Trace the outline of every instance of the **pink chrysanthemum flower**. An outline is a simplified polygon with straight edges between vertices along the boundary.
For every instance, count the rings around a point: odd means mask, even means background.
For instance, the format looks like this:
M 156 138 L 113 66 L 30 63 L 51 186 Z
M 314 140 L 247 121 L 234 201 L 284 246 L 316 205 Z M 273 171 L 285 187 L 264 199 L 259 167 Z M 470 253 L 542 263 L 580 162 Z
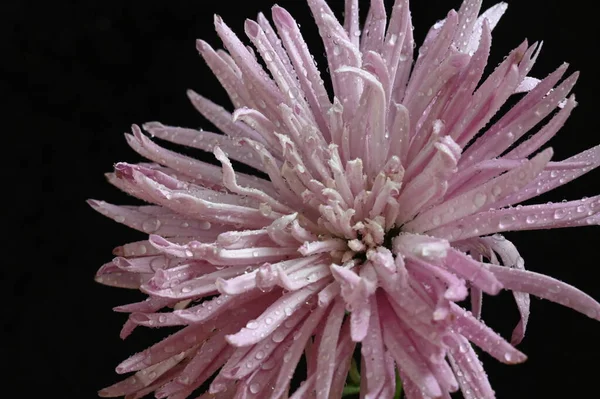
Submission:
M 361 353 L 361 398 L 393 398 L 398 373 L 407 398 L 447 398 L 461 388 L 465 399 L 495 397 L 472 343 L 503 363 L 522 363 L 527 357 L 513 346 L 523 339 L 529 315 L 529 294 L 556 302 L 600 320 L 600 305 L 586 294 L 553 278 L 527 271 L 516 248 L 498 232 L 600 224 L 600 196 L 568 202 L 521 206 L 517 204 L 569 182 L 600 165 L 600 145 L 560 162 L 551 161 L 552 148 L 541 150 L 563 124 L 577 103 L 570 93 L 578 77 L 576 72 L 560 82 L 567 68 L 565 64 L 541 81 L 528 76 L 542 46 L 525 42 L 509 54 L 490 76 L 482 78 L 490 50 L 491 32 L 507 7 L 501 2 L 478 17 L 482 0 L 465 0 L 458 12 L 452 11 L 430 31 L 414 62 L 412 28 L 408 0 L 396 0 L 388 22 L 382 0 L 373 0 L 363 31 L 358 28 L 358 0 L 346 0 L 345 21 L 341 25 L 323 0 L 307 0 L 325 45 L 334 96 L 330 97 L 295 20 L 278 5 L 272 9 L 274 28 L 261 13 L 256 21 L 246 20 L 245 31 L 258 53 L 248 48 L 218 16 L 214 22 L 227 53 L 198 40 L 198 49 L 227 92 L 236 110 L 232 114 L 192 91 L 188 94 L 194 106 L 226 135 L 149 123 L 143 126 L 150 136 L 215 153 L 221 168 L 159 147 L 136 126 L 127 138 L 130 147 L 154 163 L 136 164 L 118 163 L 108 181 L 124 191 L 153 205 L 121 206 L 90 200 L 91 207 L 123 224 L 150 234 L 149 240 L 125 244 L 115 250 L 116 259 L 100 268 L 96 280 L 107 285 L 138 289 L 150 296 L 146 301 L 122 306 L 117 311 L 131 313 L 121 333 L 126 338 L 136 326 L 181 326 L 180 331 L 118 365 L 117 372 L 136 374 L 100 392 L 100 396 L 138 398 L 154 391 L 157 398 L 186 398 L 202 385 L 209 386 L 202 398 L 340 398 L 357 343 Z M 521 318 L 509 343 L 480 321 L 482 292 L 493 295 L 504 289 L 513 291 Z M 302 355 L 306 361 L 306 381 L 294 390 L 289 386 Z M 508 113 L 492 121 L 499 108 L 515 93 L 527 93 Z M 265 179 L 234 171 L 232 159 L 264 173 Z M 470 297 L 471 312 L 456 304 Z

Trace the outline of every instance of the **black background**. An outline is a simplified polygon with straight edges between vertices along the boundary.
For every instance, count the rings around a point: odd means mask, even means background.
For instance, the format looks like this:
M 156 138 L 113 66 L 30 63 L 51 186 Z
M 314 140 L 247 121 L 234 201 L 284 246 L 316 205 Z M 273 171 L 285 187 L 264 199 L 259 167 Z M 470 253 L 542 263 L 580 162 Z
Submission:
M 233 1 L 57 1 L 3 1 L 0 42 L 3 131 L 2 197 L 7 230 L 2 241 L 4 255 L 0 270 L 3 297 L 1 353 L 3 393 L 16 389 L 19 397 L 32 398 L 42 392 L 64 398 L 94 398 L 97 390 L 118 380 L 113 369 L 120 361 L 154 341 L 161 333 L 141 329 L 123 343 L 117 336 L 125 315 L 112 313 L 111 307 L 140 299 L 139 294 L 101 286 L 92 281 L 97 268 L 112 258 L 111 249 L 120 244 L 142 236 L 95 213 L 83 202 L 90 197 L 118 203 L 136 203 L 105 182 L 102 176 L 118 161 L 136 161 L 140 158 L 127 147 L 122 135 L 131 124 L 155 120 L 174 125 L 211 128 L 188 103 L 184 90 L 191 88 L 226 105 L 224 93 L 195 50 L 195 38 L 203 38 L 216 47 L 221 47 L 212 26 L 213 14 L 218 12 L 236 32 L 243 35 L 243 20 L 270 9 L 271 0 L 246 1 L 243 6 Z M 597 20 L 588 0 L 511 0 L 509 10 L 495 32 L 492 61 L 494 66 L 526 37 L 533 41 L 544 39 L 545 47 L 532 75 L 542 77 L 567 60 L 573 70 L 583 71 L 576 89 L 579 105 L 563 130 L 551 143 L 559 160 L 599 143 L 598 127 Z M 504 366 L 484 356 L 486 367 L 499 398 L 558 398 L 597 397 L 600 324 L 561 306 L 533 299 L 529 331 L 520 349 L 530 356 L 523 366 Z M 527 232 L 507 235 L 518 245 L 529 269 L 542 272 L 573 284 L 598 299 L 598 226 L 578 229 Z M 508 293 L 484 302 L 484 319 L 507 338 L 517 319 L 516 309 Z M 421 42 L 429 26 L 460 1 L 414 1 L 412 7 L 417 43 Z M 543 202 L 597 195 L 599 175 L 596 171 L 539 199 Z M 282 0 L 278 3 L 296 15 L 319 60 L 323 51 L 304 0 Z M 334 9 L 341 12 L 343 1 L 332 1 Z

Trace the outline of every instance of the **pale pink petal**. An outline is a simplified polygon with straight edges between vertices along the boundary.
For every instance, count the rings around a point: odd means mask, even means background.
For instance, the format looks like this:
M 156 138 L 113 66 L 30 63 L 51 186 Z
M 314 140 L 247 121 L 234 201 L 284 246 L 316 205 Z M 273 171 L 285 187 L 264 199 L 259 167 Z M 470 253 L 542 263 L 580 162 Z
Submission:
M 488 269 L 501 281 L 505 288 L 520 292 L 525 292 L 538 297 L 552 301 L 573 309 L 586 315 L 591 318 L 600 320 L 600 304 L 588 295 L 568 284 L 547 276 L 542 275 L 534 272 L 509 268 L 490 264 L 485 264 Z

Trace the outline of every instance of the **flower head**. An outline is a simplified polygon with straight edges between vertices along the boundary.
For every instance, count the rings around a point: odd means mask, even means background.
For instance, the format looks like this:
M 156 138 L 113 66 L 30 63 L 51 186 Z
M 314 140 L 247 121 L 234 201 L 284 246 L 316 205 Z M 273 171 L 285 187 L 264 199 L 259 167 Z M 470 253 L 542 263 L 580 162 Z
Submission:
M 245 32 L 257 52 L 251 51 L 218 16 L 214 25 L 227 51 L 215 51 L 207 42 L 197 41 L 200 53 L 228 93 L 235 109 L 232 114 L 191 90 L 188 94 L 195 108 L 225 134 L 147 123 L 142 127 L 153 137 L 215 153 L 221 168 L 159 147 L 136 126 L 126 137 L 130 147 L 152 162 L 140 164 L 118 163 L 107 179 L 120 189 L 152 205 L 118 206 L 91 199 L 91 207 L 127 226 L 150 234 L 148 239 L 115 248 L 116 258 L 98 271 L 97 282 L 140 290 L 149 296 L 146 301 L 116 308 L 131 315 L 122 330 L 123 339 L 137 327 L 181 326 L 178 332 L 118 365 L 117 372 L 136 374 L 100 392 L 101 396 L 138 398 L 152 392 L 159 398 L 185 398 L 205 383 L 210 385 L 204 397 L 340 398 L 355 349 L 361 349 L 361 398 L 392 398 L 398 373 L 408 398 L 440 398 L 460 389 L 466 398 L 494 398 L 494 394 L 472 344 L 504 363 L 522 363 L 527 357 L 514 347 L 524 336 L 529 315 L 529 293 L 561 304 L 600 320 L 600 305 L 581 291 L 553 278 L 527 271 L 516 247 L 498 232 L 600 224 L 600 196 L 567 202 L 524 206 L 520 203 L 567 183 L 600 165 L 600 145 L 560 162 L 552 161 L 552 148 L 542 149 L 564 123 L 577 103 L 570 93 L 577 79 L 577 72 L 565 78 L 566 64 L 542 80 L 528 76 L 542 45 L 522 43 L 487 77 L 483 76 L 491 46 L 491 32 L 507 7 L 503 2 L 480 14 L 481 0 L 468 0 L 433 26 L 415 55 L 408 0 L 396 0 L 388 19 L 382 0 L 372 0 L 364 28 L 359 30 L 358 0 L 347 0 L 344 24 L 338 21 L 324 0 L 307 0 L 325 45 L 333 92 L 330 96 L 294 18 L 280 6 L 272 9 L 273 26 L 263 15 L 245 22 Z M 521 317 L 510 343 L 480 321 L 482 293 L 493 295 L 504 289 L 513 291 Z M 307 380 L 290 393 L 290 381 L 303 355 L 307 361 Z M 510 111 L 492 122 L 500 107 L 516 93 L 526 93 Z M 232 160 L 251 166 L 262 177 L 236 172 Z M 456 303 L 471 298 L 470 312 Z

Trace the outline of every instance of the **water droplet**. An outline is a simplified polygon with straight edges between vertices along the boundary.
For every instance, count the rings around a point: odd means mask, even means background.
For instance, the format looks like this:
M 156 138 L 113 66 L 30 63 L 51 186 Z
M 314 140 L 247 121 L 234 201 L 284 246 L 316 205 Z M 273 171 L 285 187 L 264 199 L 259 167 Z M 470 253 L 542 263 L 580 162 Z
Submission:
M 441 223 L 441 217 L 439 215 L 435 215 L 432 220 L 433 225 L 435 226 L 439 226 Z
M 504 358 L 507 362 L 511 362 L 513 359 L 513 354 L 509 352 L 507 352 L 504 354 Z
M 254 394 L 258 393 L 260 390 L 260 384 L 256 383 L 252 383 L 249 388 L 250 392 Z
M 454 229 L 452 233 L 452 237 L 455 239 L 457 239 L 462 235 L 463 231 L 464 230 L 460 227 L 458 227 Z
M 269 370 L 275 367 L 276 363 L 272 358 L 262 363 L 261 368 L 261 369 L 265 370 Z
M 288 329 L 290 329 L 294 327 L 294 321 L 289 319 L 287 319 L 284 323 L 284 327 Z
M 503 229 L 510 227 L 515 221 L 516 220 L 514 216 L 510 215 L 505 215 L 500 219 L 499 226 L 502 230 Z
M 265 323 L 268 325 L 272 324 L 273 321 L 271 317 L 267 317 L 265 320 Z
M 257 322 L 253 320 L 254 321 L 250 321 L 246 324 L 246 328 L 249 329 L 253 329 L 251 330 L 257 329 L 259 325 L 258 324 Z
M 153 233 L 157 231 L 160 227 L 161 223 L 158 219 L 154 218 L 152 218 L 145 220 L 142 224 L 142 230 L 146 233 Z
M 563 218 L 566 216 L 567 212 L 565 209 L 559 209 L 554 212 L 554 219 L 558 220 Z
M 487 195 L 484 193 L 478 193 L 475 195 L 474 202 L 475 206 L 479 208 L 480 207 L 482 207 L 485 203 L 487 199 Z
M 265 355 L 264 351 L 260 350 L 262 351 L 258 351 L 255 356 L 256 359 L 259 360 L 263 359 L 265 356 Z
M 119 223 L 123 223 L 125 220 L 124 216 L 120 215 L 119 215 L 115 217 L 114 220 Z
M 204 222 L 200 222 L 198 226 L 200 229 L 207 230 L 211 228 L 211 223 L 206 221 L 202 221 Z
M 285 334 L 281 331 L 275 331 L 275 332 L 272 337 L 272 341 L 276 343 L 278 343 L 282 342 L 285 337 Z

